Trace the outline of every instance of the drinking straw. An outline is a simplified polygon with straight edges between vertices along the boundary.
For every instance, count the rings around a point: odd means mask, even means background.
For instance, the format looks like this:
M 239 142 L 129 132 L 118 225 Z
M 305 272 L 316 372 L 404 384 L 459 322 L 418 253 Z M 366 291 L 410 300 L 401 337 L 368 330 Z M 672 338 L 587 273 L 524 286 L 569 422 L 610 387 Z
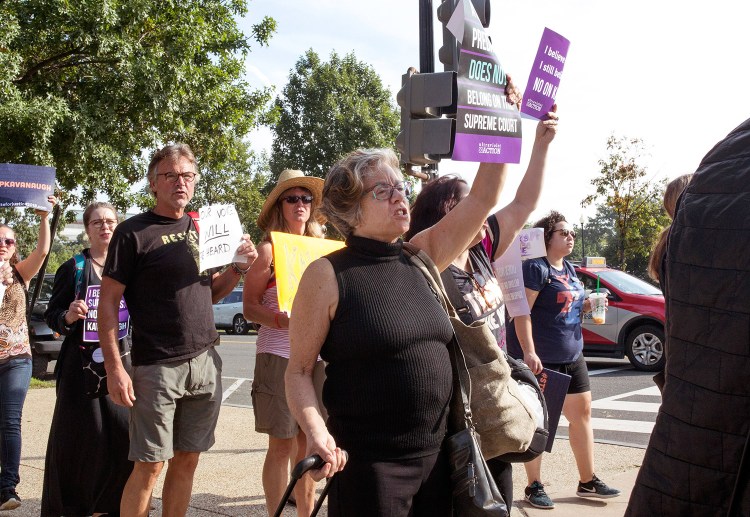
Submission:
M 597 275 L 597 282 L 596 291 L 597 295 L 599 293 L 600 285 L 600 277 L 601 276 Z

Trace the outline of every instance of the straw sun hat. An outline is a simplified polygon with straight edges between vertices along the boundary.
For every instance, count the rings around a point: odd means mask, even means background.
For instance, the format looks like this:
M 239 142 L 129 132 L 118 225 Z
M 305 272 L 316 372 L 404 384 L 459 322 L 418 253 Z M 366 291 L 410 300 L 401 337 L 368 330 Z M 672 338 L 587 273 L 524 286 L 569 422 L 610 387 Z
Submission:
M 316 208 L 320 205 L 324 181 L 320 178 L 309 176 L 305 176 L 303 172 L 299 170 L 285 169 L 279 176 L 277 184 L 268 196 L 264 203 L 257 221 L 258 227 L 265 232 L 270 221 L 271 210 L 277 202 L 280 195 L 287 190 L 296 187 L 300 187 L 309 190 L 314 197 L 311 208 L 311 217 L 315 217 L 314 213 Z

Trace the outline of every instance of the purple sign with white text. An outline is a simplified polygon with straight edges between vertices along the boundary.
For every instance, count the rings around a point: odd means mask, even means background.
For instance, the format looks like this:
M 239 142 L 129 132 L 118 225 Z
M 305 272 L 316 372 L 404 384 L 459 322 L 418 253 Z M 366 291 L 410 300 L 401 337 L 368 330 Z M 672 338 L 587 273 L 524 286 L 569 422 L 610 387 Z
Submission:
M 521 151 L 521 124 L 520 115 L 516 107 L 506 101 L 505 89 L 507 84 L 506 74 L 495 54 L 490 40 L 480 22 L 472 4 L 469 0 L 459 1 L 449 26 L 457 30 L 453 32 L 461 43 L 458 76 L 458 98 L 454 146 L 452 160 L 495 163 L 519 163 Z M 454 18 L 463 15 L 463 24 L 458 23 Z M 462 28 L 462 34 L 455 34 Z
M 555 101 L 570 43 L 568 39 L 545 27 L 523 98 L 521 113 L 540 120 L 545 118 Z
M 100 291 L 100 285 L 93 285 L 87 287 L 85 298 L 84 300 L 88 308 L 88 311 L 84 320 L 83 342 L 99 342 L 97 317 Z M 129 313 L 124 298 L 120 300 L 118 312 L 118 325 L 117 340 L 122 339 L 128 334 L 129 320 Z

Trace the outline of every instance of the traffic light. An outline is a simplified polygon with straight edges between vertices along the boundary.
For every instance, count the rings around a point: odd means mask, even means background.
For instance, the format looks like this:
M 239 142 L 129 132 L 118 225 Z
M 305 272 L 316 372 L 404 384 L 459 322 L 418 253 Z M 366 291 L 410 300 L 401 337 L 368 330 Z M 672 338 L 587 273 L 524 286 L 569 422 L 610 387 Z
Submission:
M 439 50 L 438 55 L 439 59 L 444 65 L 444 70 L 449 71 L 458 71 L 458 61 L 459 49 L 461 45 L 447 27 L 447 25 L 455 9 L 456 4 L 456 0 L 443 0 L 437 10 L 437 16 L 442 25 L 443 39 L 443 45 Z M 482 25 L 485 28 L 489 27 L 490 21 L 490 0 L 472 0 L 472 3 Z
M 416 165 L 426 165 L 439 162 L 441 158 L 449 158 L 452 154 L 455 131 L 455 120 L 441 115 L 448 114 L 455 114 L 457 101 L 456 72 L 447 72 L 420 74 L 411 68 L 402 77 L 402 87 L 397 96 L 398 103 L 401 107 L 401 130 L 397 138 L 396 143 L 401 155 L 401 163 Z
M 443 44 L 438 52 L 438 58 L 444 65 L 444 71 L 458 71 L 458 47 L 456 39 L 447 26 L 455 7 L 455 0 L 443 0 L 437 10 L 437 16 L 442 25 L 443 40 Z

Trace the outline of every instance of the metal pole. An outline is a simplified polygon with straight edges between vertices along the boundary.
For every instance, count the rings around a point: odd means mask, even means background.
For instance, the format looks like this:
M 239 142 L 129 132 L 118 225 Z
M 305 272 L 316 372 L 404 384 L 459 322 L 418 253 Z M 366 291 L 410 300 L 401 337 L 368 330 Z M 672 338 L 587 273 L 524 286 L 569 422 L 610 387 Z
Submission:
M 584 226 L 584 219 L 582 215 L 580 219 L 581 229 L 581 235 L 582 255 L 581 257 L 582 265 L 585 266 L 584 260 L 586 255 L 585 252 L 585 247 Z
M 434 73 L 434 52 L 433 29 L 433 11 L 432 0 L 420 0 L 419 5 L 419 26 L 420 48 L 420 73 Z M 421 178 L 423 182 L 437 175 L 438 164 L 432 164 L 421 168 L 423 173 L 414 175 Z
M 433 31 L 433 15 L 432 0 L 420 0 L 419 9 L 420 63 L 420 73 L 434 73 L 434 54 Z

